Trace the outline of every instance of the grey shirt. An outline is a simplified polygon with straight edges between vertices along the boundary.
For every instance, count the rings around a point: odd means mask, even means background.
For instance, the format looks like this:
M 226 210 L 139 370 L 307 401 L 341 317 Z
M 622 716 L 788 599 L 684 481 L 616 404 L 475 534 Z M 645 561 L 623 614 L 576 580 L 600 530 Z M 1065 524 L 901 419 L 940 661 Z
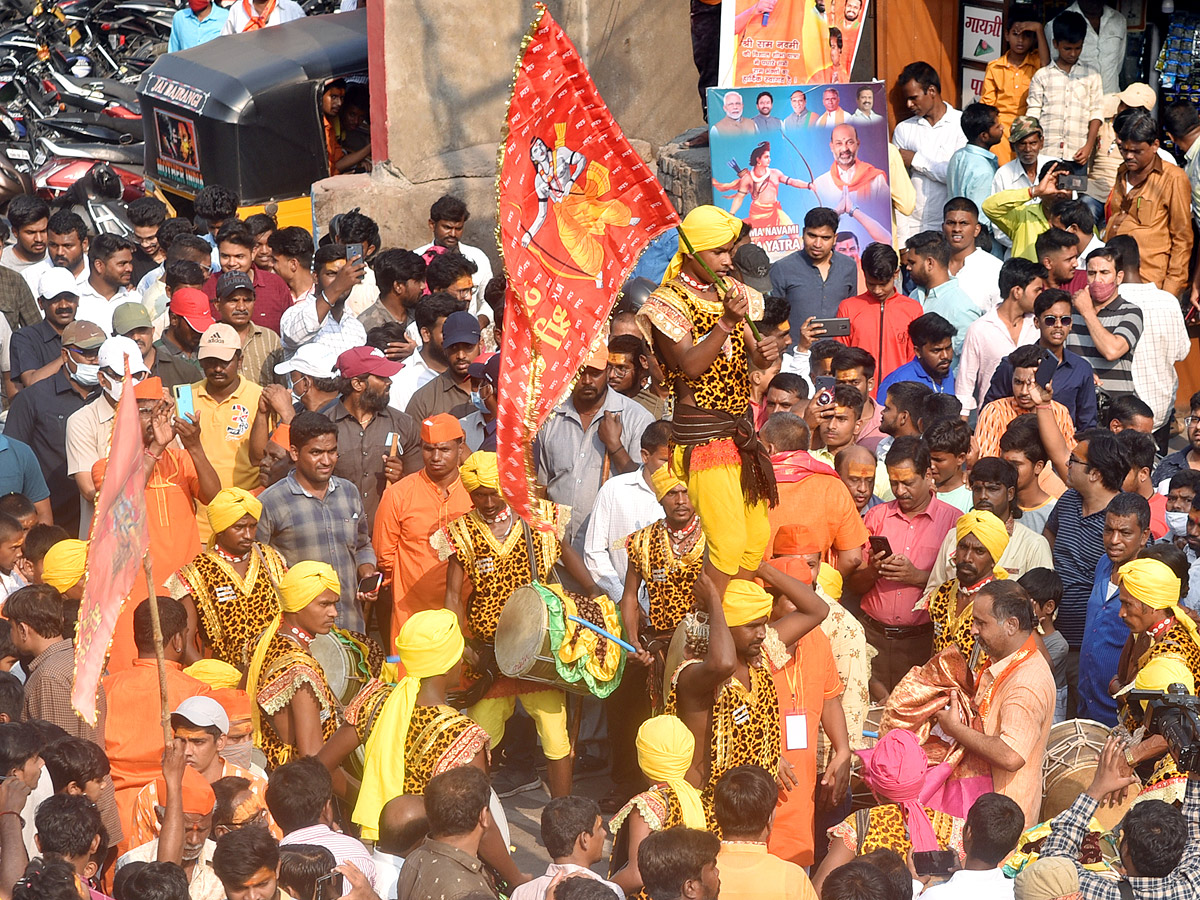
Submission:
M 827 278 L 823 277 L 805 251 L 801 249 L 787 256 L 772 266 L 770 274 L 772 294 L 786 298 L 791 308 L 790 323 L 791 333 L 798 335 L 805 320 L 810 317 L 827 318 L 834 317 L 841 302 L 857 293 L 857 269 L 851 257 L 833 251 Z

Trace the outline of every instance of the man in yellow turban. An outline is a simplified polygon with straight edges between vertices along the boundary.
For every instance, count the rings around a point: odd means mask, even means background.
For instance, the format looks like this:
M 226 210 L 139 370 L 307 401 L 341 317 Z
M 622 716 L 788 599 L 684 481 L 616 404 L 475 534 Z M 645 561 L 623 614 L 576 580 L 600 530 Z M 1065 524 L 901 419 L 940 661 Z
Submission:
M 53 587 L 61 593 L 65 600 L 73 600 L 76 606 L 82 598 L 87 557 L 88 542 L 75 539 L 67 539 L 54 544 L 44 555 L 42 570 L 42 582 Z
M 258 638 L 247 672 L 247 692 L 251 700 L 255 744 L 263 751 L 270 771 L 295 757 L 321 754 L 322 761 L 333 769 L 358 746 L 359 738 L 353 726 L 343 725 L 339 704 L 332 693 L 322 667 L 309 650 L 315 638 L 333 631 L 341 585 L 334 569 L 325 563 L 304 560 L 291 568 L 278 585 L 281 611 Z M 344 785 L 335 771 L 335 789 Z
M 997 578 L 1008 578 L 1008 573 L 997 564 L 1009 543 L 1010 537 L 1004 524 L 992 511 L 974 510 L 960 517 L 956 522 L 954 556 L 955 576 L 944 582 L 917 605 L 926 606 L 933 625 L 933 653 L 938 653 L 950 645 L 956 646 L 970 662 L 976 644 L 972 628 L 973 597 L 986 584 Z M 973 663 L 976 671 L 986 665 L 986 659 L 981 656 Z
M 705 573 L 712 579 L 719 597 L 731 578 L 753 578 L 769 541 L 768 506 L 778 500 L 771 463 L 749 416 L 750 387 L 747 367 L 752 359 L 757 368 L 769 368 L 782 350 L 777 338 L 756 339 L 746 319 L 762 319 L 762 295 L 731 278 L 733 249 L 742 234 L 743 222 L 713 205 L 693 208 L 680 227 L 680 248 L 667 269 L 666 280 L 637 312 L 638 324 L 672 384 L 674 402 L 673 439 L 677 446 L 672 466 L 684 479 L 705 533 L 708 551 Z
M 218 491 L 206 511 L 212 533 L 206 549 L 165 581 L 166 592 L 184 604 L 192 631 L 199 636 L 201 643 L 188 642 L 185 661 L 192 662 L 200 659 L 205 650 L 215 658 L 244 672 L 248 663 L 253 641 L 279 612 L 278 594 L 273 586 L 283 578 L 287 568 L 282 556 L 271 546 L 254 540 L 257 524 L 262 512 L 262 504 L 251 494 L 237 486 Z

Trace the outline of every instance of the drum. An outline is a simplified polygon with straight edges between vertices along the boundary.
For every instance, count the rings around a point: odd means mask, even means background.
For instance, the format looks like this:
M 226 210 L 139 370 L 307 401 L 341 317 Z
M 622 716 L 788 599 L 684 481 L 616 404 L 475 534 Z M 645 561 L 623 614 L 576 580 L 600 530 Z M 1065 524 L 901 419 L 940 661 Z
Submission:
M 583 695 L 591 695 L 586 682 L 570 683 L 559 675 L 554 657 L 557 648 L 551 646 L 549 619 L 550 612 L 544 594 L 552 593 L 545 586 L 536 583 L 519 587 L 509 597 L 499 618 L 495 638 L 495 656 L 498 667 L 505 676 L 541 683 L 559 689 Z
M 1112 730 L 1098 722 L 1085 719 L 1071 719 L 1052 726 L 1043 765 L 1043 801 L 1041 811 L 1041 821 L 1048 821 L 1068 808 L 1090 785 L 1106 740 Z M 1139 788 L 1135 785 L 1130 787 L 1123 802 L 1116 806 L 1100 806 L 1094 817 L 1107 831 L 1116 825 L 1133 804 Z
M 332 694 L 343 709 L 371 679 L 364 649 L 347 635 L 336 629 L 327 634 L 316 636 L 310 645 L 310 653 L 321 666 Z M 361 780 L 365 755 L 364 749 L 361 745 L 342 762 L 347 773 L 357 779 Z

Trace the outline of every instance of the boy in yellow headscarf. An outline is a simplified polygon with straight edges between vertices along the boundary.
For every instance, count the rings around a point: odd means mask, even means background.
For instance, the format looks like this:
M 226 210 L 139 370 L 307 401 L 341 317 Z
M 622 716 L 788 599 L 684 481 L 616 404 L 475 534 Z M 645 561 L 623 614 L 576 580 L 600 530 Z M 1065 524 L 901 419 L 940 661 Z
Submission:
M 753 578 L 769 541 L 768 505 L 778 501 L 771 463 L 750 419 L 749 361 L 766 370 L 779 357 L 781 347 L 777 338 L 756 339 L 746 319 L 762 319 L 763 296 L 732 278 L 732 252 L 741 235 L 743 222 L 713 205 L 694 208 L 680 225 L 681 249 L 670 262 L 664 282 L 637 312 L 638 324 L 671 381 L 674 404 L 673 437 L 676 448 L 672 469 L 685 480 L 709 547 L 705 570 L 720 597 L 732 578 Z M 695 253 L 688 252 L 681 237 L 688 239 Z M 706 270 L 705 266 L 722 280 L 722 288 Z

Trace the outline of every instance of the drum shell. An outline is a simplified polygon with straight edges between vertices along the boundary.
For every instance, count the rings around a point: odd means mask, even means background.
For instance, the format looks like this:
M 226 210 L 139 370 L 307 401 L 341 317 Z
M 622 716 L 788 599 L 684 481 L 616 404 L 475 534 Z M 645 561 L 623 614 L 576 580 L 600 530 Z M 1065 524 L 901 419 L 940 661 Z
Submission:
M 1068 808 L 1080 794 L 1090 786 L 1106 741 L 1112 729 L 1098 722 L 1085 719 L 1070 719 L 1052 726 L 1043 764 L 1043 801 L 1041 809 L 1041 821 L 1048 821 Z M 1135 784 L 1129 788 L 1123 802 L 1115 806 L 1100 806 L 1094 817 L 1107 831 L 1115 826 L 1133 804 L 1139 790 Z
M 554 657 L 557 648 L 551 646 L 549 619 L 550 612 L 542 592 L 549 592 L 548 588 L 536 583 L 518 587 L 508 599 L 498 620 L 495 641 L 495 658 L 501 673 L 510 678 L 536 682 L 573 693 L 590 696 L 590 691 L 585 681 L 571 683 L 559 675 Z

